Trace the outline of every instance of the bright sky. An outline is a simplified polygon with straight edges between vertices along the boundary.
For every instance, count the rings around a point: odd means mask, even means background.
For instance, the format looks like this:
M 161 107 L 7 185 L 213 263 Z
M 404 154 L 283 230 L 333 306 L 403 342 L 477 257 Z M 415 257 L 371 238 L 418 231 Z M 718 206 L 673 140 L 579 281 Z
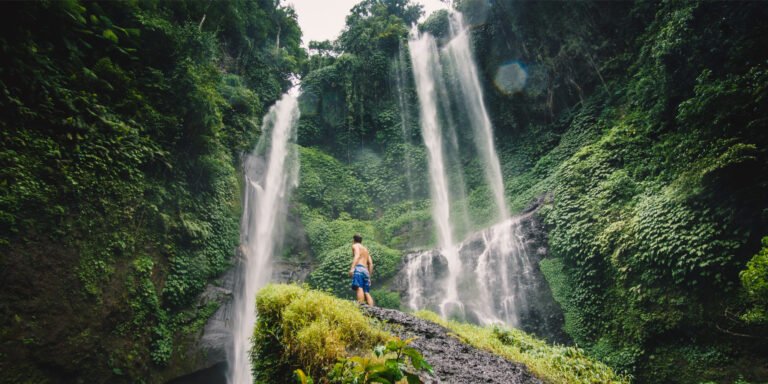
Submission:
M 309 42 L 313 40 L 319 41 L 336 39 L 344 27 L 345 23 L 345 19 L 348 14 L 350 9 L 362 0 L 287 0 L 286 4 L 292 4 L 298 15 L 298 21 L 303 33 L 303 45 L 306 47 Z M 413 3 L 421 3 L 424 7 L 425 17 L 429 15 L 434 11 L 449 6 L 439 0 L 412 0 Z

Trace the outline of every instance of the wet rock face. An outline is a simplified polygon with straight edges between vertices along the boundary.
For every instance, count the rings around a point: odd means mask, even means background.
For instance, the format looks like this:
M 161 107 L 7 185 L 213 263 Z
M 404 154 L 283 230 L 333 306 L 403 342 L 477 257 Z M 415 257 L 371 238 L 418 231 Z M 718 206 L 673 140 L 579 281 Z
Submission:
M 411 345 L 420 351 L 428 362 L 433 366 L 434 376 L 422 376 L 422 380 L 426 383 L 455 383 L 459 384 L 474 383 L 485 383 L 514 384 L 521 383 L 540 384 L 540 380 L 531 375 L 523 364 L 515 363 L 498 356 L 462 343 L 448 334 L 448 330 L 436 324 L 399 311 L 373 307 L 364 306 L 364 311 L 370 316 L 396 326 L 391 329 L 401 338 L 405 339 L 415 337 Z
M 202 335 L 197 345 L 193 346 L 193 350 L 203 357 L 199 364 L 203 367 L 210 367 L 222 362 L 226 362 L 227 356 L 227 350 L 230 348 L 232 339 L 229 325 L 231 317 L 229 304 L 232 297 L 232 290 L 234 287 L 234 269 L 226 273 L 219 281 L 219 285 L 209 285 L 201 298 L 201 305 L 214 301 L 222 304 L 204 326 Z
M 501 323 L 518 328 L 553 342 L 568 343 L 570 338 L 562 331 L 563 319 L 562 310 L 552 297 L 551 291 L 539 268 L 538 262 L 547 255 L 547 241 L 543 225 L 535 214 L 535 207 L 527 213 L 471 235 L 457 246 L 462 268 L 456 283 L 459 291 L 460 305 L 443 305 L 445 281 L 449 276 L 446 258 L 437 249 L 406 255 L 395 283 L 396 288 L 400 291 L 403 305 L 413 309 L 426 309 L 441 313 L 446 317 L 483 325 Z
M 232 346 L 232 294 L 235 284 L 235 268 L 232 268 L 214 282 L 208 285 L 199 299 L 198 306 L 204 306 L 212 302 L 220 303 L 219 308 L 207 321 L 199 337 L 187 348 L 185 365 L 187 369 L 181 370 L 188 374 L 174 379 L 168 383 L 179 384 L 194 384 L 198 383 L 219 384 L 226 384 L 227 362 L 227 354 Z M 305 281 L 311 269 L 311 264 L 299 262 L 280 260 L 273 265 L 272 281 L 276 283 L 292 283 Z
M 395 279 L 395 287 L 400 291 L 403 305 L 413 309 L 429 309 L 437 312 L 438 298 L 445 297 L 444 286 L 445 280 L 448 276 L 448 261 L 441 253 L 436 250 L 427 251 L 408 254 L 403 258 L 403 266 Z

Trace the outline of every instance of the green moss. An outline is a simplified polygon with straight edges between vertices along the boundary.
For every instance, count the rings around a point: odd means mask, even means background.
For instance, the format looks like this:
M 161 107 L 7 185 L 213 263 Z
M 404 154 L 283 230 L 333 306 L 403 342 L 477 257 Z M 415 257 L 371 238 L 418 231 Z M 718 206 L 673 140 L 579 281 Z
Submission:
M 571 302 L 569 295 L 569 288 L 568 277 L 564 269 L 563 263 L 561 259 L 549 257 L 541 260 L 539 263 L 540 269 L 550 287 L 553 297 L 563 309 L 565 321 L 563 327 L 564 331 L 570 335 L 577 335 L 580 330 L 584 328 L 584 325 L 580 323 L 579 311 L 570 308 Z

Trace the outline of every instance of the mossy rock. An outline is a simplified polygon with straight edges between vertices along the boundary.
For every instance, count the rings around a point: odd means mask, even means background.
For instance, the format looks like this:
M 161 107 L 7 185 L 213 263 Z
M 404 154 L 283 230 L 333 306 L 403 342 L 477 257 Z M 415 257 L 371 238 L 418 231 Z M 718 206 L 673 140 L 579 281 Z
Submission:
M 254 369 L 256 382 L 293 382 L 293 371 L 300 368 L 313 377 L 324 375 L 339 359 L 370 352 L 375 345 L 383 343 L 392 337 L 377 324 L 363 314 L 355 302 L 340 300 L 326 293 L 308 289 L 295 285 L 268 285 L 260 291 L 257 297 L 256 304 L 259 315 L 254 333 L 251 358 Z

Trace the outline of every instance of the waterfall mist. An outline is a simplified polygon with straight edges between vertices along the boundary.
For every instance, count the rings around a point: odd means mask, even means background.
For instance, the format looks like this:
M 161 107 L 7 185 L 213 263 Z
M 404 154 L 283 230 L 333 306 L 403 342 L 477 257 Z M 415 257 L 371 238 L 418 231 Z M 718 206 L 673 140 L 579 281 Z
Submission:
M 244 164 L 245 185 L 243 195 L 243 215 L 241 219 L 240 248 L 233 302 L 233 344 L 228 357 L 229 365 L 228 382 L 234 384 L 253 383 L 249 354 L 251 337 L 256 320 L 255 305 L 256 292 L 269 282 L 272 272 L 272 257 L 282 245 L 283 229 L 287 215 L 287 203 L 291 192 L 298 182 L 298 156 L 296 148 L 296 125 L 299 115 L 298 103 L 295 96 L 286 93 L 268 112 L 263 121 L 261 137 L 253 152 L 246 157 Z

